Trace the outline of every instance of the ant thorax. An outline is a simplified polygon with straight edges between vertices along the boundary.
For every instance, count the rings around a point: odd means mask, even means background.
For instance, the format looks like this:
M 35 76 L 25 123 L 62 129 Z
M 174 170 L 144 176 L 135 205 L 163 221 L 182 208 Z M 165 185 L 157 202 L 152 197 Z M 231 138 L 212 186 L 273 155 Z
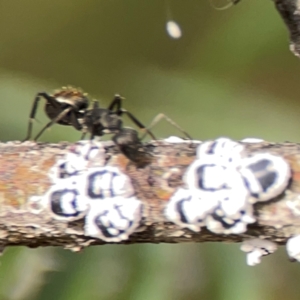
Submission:
M 92 135 L 97 136 L 101 136 L 108 133 L 115 133 L 119 132 L 122 127 L 122 121 L 120 116 L 106 109 L 98 108 L 94 108 L 94 109 L 87 111 L 84 117 L 83 124 L 87 131 L 91 133 Z

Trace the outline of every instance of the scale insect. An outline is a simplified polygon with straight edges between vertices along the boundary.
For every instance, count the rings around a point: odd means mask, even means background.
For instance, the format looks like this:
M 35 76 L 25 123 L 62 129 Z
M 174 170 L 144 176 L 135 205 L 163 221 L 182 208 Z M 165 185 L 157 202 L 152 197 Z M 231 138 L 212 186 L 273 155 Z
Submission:
M 126 198 L 120 197 L 107 198 L 103 201 L 92 203 L 90 212 L 87 215 L 85 221 L 85 235 L 100 239 L 107 242 L 119 242 L 125 240 L 127 240 L 140 224 L 142 217 L 143 204 L 134 196 Z

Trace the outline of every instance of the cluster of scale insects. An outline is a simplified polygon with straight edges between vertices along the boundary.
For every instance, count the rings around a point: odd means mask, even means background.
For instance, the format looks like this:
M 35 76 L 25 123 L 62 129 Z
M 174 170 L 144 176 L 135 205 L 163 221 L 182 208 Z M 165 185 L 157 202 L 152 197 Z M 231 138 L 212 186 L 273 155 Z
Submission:
M 176 224 L 182 228 L 187 228 L 198 233 L 203 226 L 215 234 L 241 234 L 247 232 L 247 225 L 256 221 L 253 209 L 253 204 L 270 200 L 282 194 L 287 187 L 291 176 L 290 166 L 282 157 L 263 152 L 258 152 L 251 155 L 247 154 L 244 144 L 236 142 L 226 138 L 220 138 L 216 140 L 204 142 L 198 146 L 195 160 L 188 168 L 183 176 L 184 187 L 178 189 L 169 200 L 164 212 L 166 219 Z M 250 239 L 243 242 L 241 250 L 247 253 L 247 265 L 255 265 L 260 263 L 260 257 L 273 253 L 277 248 L 277 244 L 267 240 L 259 239 Z M 300 238 L 296 238 L 288 242 L 287 250 L 290 257 L 300 260 Z
M 40 209 L 46 210 L 55 219 L 68 222 L 84 219 L 84 235 L 100 239 L 107 242 L 119 242 L 128 239 L 129 235 L 134 232 L 139 225 L 142 218 L 143 205 L 141 201 L 136 198 L 134 190 L 129 177 L 122 172 L 117 167 L 111 166 L 105 164 L 105 152 L 101 142 L 90 140 L 85 141 L 80 141 L 71 146 L 67 154 L 63 158 L 58 160 L 49 172 L 49 178 L 52 184 L 43 196 L 39 197 L 33 197 L 32 201 L 39 204 Z
M 124 127 L 122 117 L 126 114 L 136 126 L 154 139 L 156 139 L 150 129 L 163 117 L 178 129 L 189 139 L 192 138 L 174 122 L 163 114 L 158 115 L 148 128 L 144 125 L 131 113 L 122 107 L 123 98 L 117 94 L 107 108 L 101 108 L 96 100 L 91 105 L 87 95 L 80 90 L 72 87 L 67 87 L 50 94 L 41 92 L 36 95 L 31 109 L 26 140 L 31 139 L 33 121 L 36 115 L 39 101 L 44 98 L 46 102 L 45 111 L 50 120 L 33 139 L 37 140 L 45 130 L 55 124 L 71 126 L 82 133 L 82 140 L 88 132 L 91 140 L 76 142 L 64 158 L 57 161 L 50 171 L 49 175 L 52 185 L 44 195 L 38 198 L 44 208 L 56 219 L 69 222 L 84 218 L 84 234 L 108 242 L 119 242 L 127 239 L 139 226 L 142 219 L 143 203 L 136 197 L 129 177 L 123 173 L 116 167 L 105 165 L 105 152 L 101 143 L 92 139 L 108 134 L 113 134 L 112 140 L 129 159 L 138 165 L 140 161 L 140 153 L 144 153 L 142 141 L 136 130 Z M 205 142 L 198 146 L 195 160 L 188 168 L 183 178 L 184 186 L 177 189 L 166 205 L 164 212 L 166 219 L 183 228 L 198 232 L 204 227 L 216 234 L 240 234 L 246 232 L 248 224 L 256 222 L 253 210 L 253 204 L 270 200 L 283 193 L 289 182 L 291 174 L 290 167 L 283 158 L 267 153 L 259 153 L 248 155 L 243 144 L 224 138 Z M 241 248 L 247 255 L 247 264 L 252 265 L 258 264 L 262 256 L 272 253 L 277 249 L 277 244 L 257 238 L 244 241 Z M 295 236 L 288 240 L 287 250 L 291 259 L 300 261 L 300 236 Z
M 200 231 L 202 226 L 206 226 L 210 231 L 220 234 L 239 234 L 247 231 L 247 224 L 255 222 L 253 211 L 253 204 L 257 202 L 267 201 L 281 194 L 286 188 L 290 178 L 290 168 L 286 161 L 280 157 L 267 153 L 259 153 L 249 156 L 246 154 L 244 145 L 225 138 L 221 138 L 214 141 L 207 141 L 198 146 L 196 157 L 195 161 L 188 167 L 183 179 L 185 187 L 178 189 L 171 198 L 165 211 L 166 218 L 182 227 L 188 228 L 194 231 Z

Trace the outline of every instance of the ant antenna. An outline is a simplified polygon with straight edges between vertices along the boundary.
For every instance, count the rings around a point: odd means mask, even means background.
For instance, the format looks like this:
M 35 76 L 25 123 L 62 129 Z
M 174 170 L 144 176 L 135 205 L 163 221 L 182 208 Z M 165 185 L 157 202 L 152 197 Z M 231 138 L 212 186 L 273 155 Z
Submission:
M 182 34 L 182 31 L 179 24 L 175 21 L 173 20 L 171 12 L 169 0 L 165 0 L 166 14 L 166 29 L 167 33 L 170 37 L 174 39 L 178 39 L 181 38 Z

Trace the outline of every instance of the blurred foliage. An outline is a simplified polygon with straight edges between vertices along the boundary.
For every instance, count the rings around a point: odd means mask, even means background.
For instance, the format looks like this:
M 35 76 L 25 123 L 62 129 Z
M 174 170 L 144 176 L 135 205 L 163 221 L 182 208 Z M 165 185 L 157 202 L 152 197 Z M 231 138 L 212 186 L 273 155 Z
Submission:
M 300 90 L 299 79 L 300 61 L 288 51 L 288 34 L 271 1 L 245 0 L 230 9 L 221 12 L 213 9 L 207 1 L 194 0 L 184 1 L 169 0 L 173 17 L 181 26 L 184 35 L 178 40 L 172 40 L 165 32 L 166 14 L 165 2 L 161 0 L 124 0 L 96 1 L 46 0 L 0 1 L 0 139 L 4 141 L 24 138 L 30 109 L 35 94 L 39 91 L 48 91 L 69 84 L 81 87 L 106 106 L 116 92 L 126 96 L 125 107 L 136 115 L 147 125 L 158 112 L 164 112 L 175 120 L 198 140 L 227 136 L 237 139 L 248 137 L 259 137 L 273 141 L 299 141 L 300 114 L 299 95 Z M 217 244 L 145 245 L 91 247 L 78 254 L 52 248 L 34 250 L 22 248 L 9 249 L 1 259 L 0 274 L 0 298 L 11 300 L 90 299 L 174 300 L 187 299 L 232 300 L 275 299 L 299 299 L 297 279 L 300 275 L 300 265 L 289 263 L 283 248 L 254 268 L 246 267 L 244 255 L 237 245 Z M 40 139 L 53 142 L 61 140 L 76 141 L 81 135 L 75 129 L 56 125 Z M 160 137 L 177 134 L 175 130 L 163 121 L 154 131 Z M 39 129 L 46 121 L 41 104 L 35 129 Z M 226 4 L 225 0 L 218 0 L 218 5 Z

